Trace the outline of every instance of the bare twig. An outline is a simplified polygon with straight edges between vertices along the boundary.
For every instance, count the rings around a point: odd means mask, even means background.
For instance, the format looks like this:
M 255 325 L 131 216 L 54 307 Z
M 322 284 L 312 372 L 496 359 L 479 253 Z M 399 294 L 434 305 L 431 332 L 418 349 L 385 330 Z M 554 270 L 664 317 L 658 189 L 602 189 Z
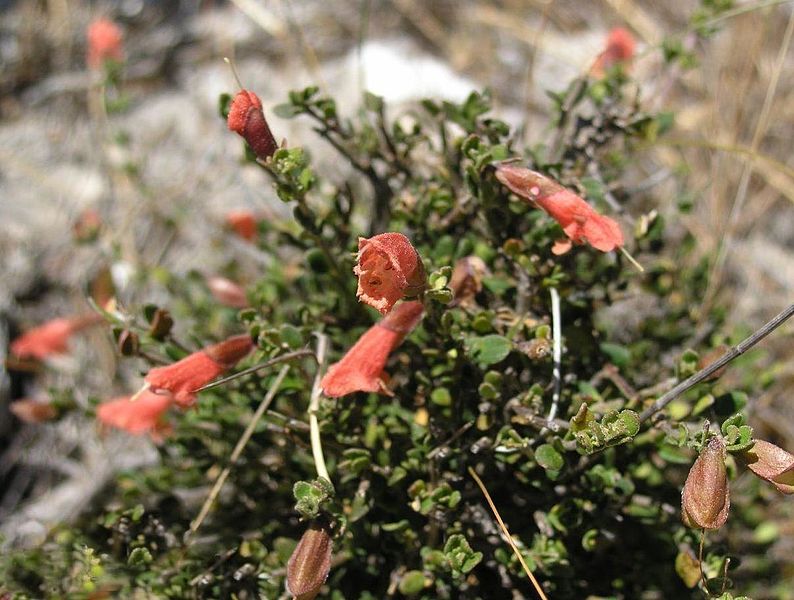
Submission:
M 272 366 L 277 364 L 299 358 L 314 356 L 314 352 L 309 349 L 302 349 L 279 356 L 215 381 L 205 385 L 191 392 L 194 394 L 223 385 L 229 382 L 244 376 Z
M 707 366 L 677 385 L 658 399 L 640 414 L 640 420 L 644 421 L 667 406 L 673 400 L 700 382 L 704 380 L 752 347 L 781 325 L 794 314 L 794 304 L 791 304 L 771 320 L 754 333 L 738 344 L 727 351 L 714 362 Z
M 317 371 L 313 385 L 308 414 L 309 412 L 310 437 L 313 457 L 315 464 L 318 476 L 325 479 L 330 483 L 331 481 L 324 459 L 318 420 L 316 414 L 319 409 L 319 401 L 322 394 L 322 389 L 320 385 L 324 369 L 325 356 L 327 348 L 328 340 L 326 335 L 321 333 L 317 333 L 318 342 L 316 355 L 318 364 Z
M 229 458 L 229 462 L 217 478 L 198 515 L 191 525 L 185 536 L 186 543 L 196 532 L 204 521 L 221 490 L 232 469 L 251 437 L 258 423 L 273 400 L 289 369 L 289 365 L 284 365 L 279 372 L 263 400 L 258 407 L 238 441 Z
M 472 467 L 468 467 L 468 471 L 479 487 L 486 499 L 501 529 L 503 534 L 533 585 L 541 600 L 548 600 L 546 595 L 526 563 L 523 556 L 517 547 L 509 531 L 503 521 L 489 493 L 484 484 Z

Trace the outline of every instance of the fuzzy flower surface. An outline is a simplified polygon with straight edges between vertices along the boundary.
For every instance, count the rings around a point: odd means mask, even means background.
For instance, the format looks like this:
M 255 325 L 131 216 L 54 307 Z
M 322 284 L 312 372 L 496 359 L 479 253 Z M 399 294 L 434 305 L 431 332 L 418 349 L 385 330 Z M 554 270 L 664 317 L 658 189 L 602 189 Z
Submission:
M 730 506 L 730 501 L 727 474 L 725 463 L 726 451 L 724 443 L 721 438 L 716 437 L 711 439 L 702 451 L 689 471 L 682 493 L 682 521 L 686 526 L 694 528 L 717 529 L 726 523 Z
M 106 18 L 96 18 L 88 27 L 86 33 L 88 46 L 87 51 L 87 62 L 90 67 L 95 68 L 101 67 L 106 60 L 112 60 L 118 62 L 123 61 L 122 34 L 121 28 L 112 21 Z
M 48 321 L 43 324 L 28 331 L 14 340 L 10 346 L 12 354 L 19 358 L 31 358 L 41 360 L 52 355 L 65 354 L 68 350 L 68 340 L 74 334 L 103 320 L 99 315 L 87 315 L 82 317 L 64 318 L 58 318 Z
M 360 301 L 373 307 L 382 314 L 386 314 L 402 298 L 415 296 L 423 290 L 426 279 L 424 267 L 420 257 L 406 236 L 400 233 L 389 232 L 377 235 L 370 238 L 359 238 L 357 263 L 353 270 L 358 279 L 357 297 Z
M 523 167 L 504 163 L 497 166 L 496 173 L 497 179 L 515 194 L 536 204 L 559 223 L 567 237 L 575 244 L 588 244 L 594 248 L 603 252 L 609 252 L 624 245 L 623 234 L 618 223 L 611 218 L 601 215 L 583 199 L 547 176 Z M 558 254 L 567 250 L 566 245 L 556 244 L 554 251 Z
M 227 120 L 228 129 L 243 137 L 257 157 L 264 160 L 271 156 L 278 149 L 278 145 L 265 118 L 261 101 L 255 93 L 245 90 L 240 90 L 233 99 L 229 109 Z
M 182 407 L 188 407 L 195 403 L 197 389 L 205 385 L 232 367 L 252 350 L 253 342 L 248 334 L 231 337 L 224 341 L 198 351 L 170 365 L 151 369 L 144 379 L 152 392 L 159 393 L 167 392 L 173 396 L 175 402 Z
M 134 435 L 141 435 L 148 434 L 155 439 L 159 439 L 170 429 L 165 420 L 165 414 L 174 402 L 174 398 L 169 394 L 157 394 L 147 390 L 134 399 L 130 396 L 119 397 L 101 404 L 97 407 L 97 419 L 102 424 L 122 430 Z
M 794 455 L 772 443 L 762 440 L 755 440 L 753 447 L 749 450 L 743 453 L 742 458 L 746 465 L 756 476 L 767 481 L 772 484 L 782 493 L 788 495 L 794 494 Z
M 611 68 L 629 63 L 635 54 L 636 42 L 632 33 L 626 29 L 621 27 L 616 27 L 610 30 L 606 41 L 605 48 L 598 57 L 591 68 L 591 74 L 596 77 L 603 77 L 606 72 Z
M 331 397 L 340 397 L 357 391 L 372 392 L 381 392 L 386 390 L 384 382 L 384 368 L 390 354 L 416 326 L 421 319 L 423 311 L 423 303 L 416 301 L 400 303 L 382 320 L 365 332 L 341 360 L 330 367 L 320 383 L 325 395 Z

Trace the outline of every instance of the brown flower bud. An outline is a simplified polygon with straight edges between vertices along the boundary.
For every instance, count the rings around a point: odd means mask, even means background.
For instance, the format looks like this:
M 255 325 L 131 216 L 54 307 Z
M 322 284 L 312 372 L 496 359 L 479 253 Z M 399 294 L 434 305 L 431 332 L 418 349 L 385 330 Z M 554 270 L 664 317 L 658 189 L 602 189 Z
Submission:
M 54 406 L 47 402 L 25 398 L 10 403 L 9 409 L 17 418 L 26 423 L 40 423 L 52 420 L 58 416 L 58 412 Z
M 170 331 L 174 323 L 169 311 L 159 308 L 153 314 L 150 323 L 149 334 L 154 338 L 159 340 L 165 337 Z
M 288 592 L 297 600 L 313 600 L 319 592 L 329 573 L 331 564 L 332 544 L 331 536 L 327 526 L 323 524 L 313 523 L 304 533 L 288 561 L 286 586 Z
M 257 157 L 264 160 L 273 155 L 278 148 L 264 115 L 261 101 L 255 93 L 245 90 L 240 90 L 234 98 L 230 106 L 227 122 L 229 130 L 234 131 L 244 138 Z
M 120 332 L 118 337 L 117 344 L 119 351 L 122 356 L 137 356 L 139 349 L 139 339 L 137 334 L 129 330 L 125 329 Z
M 458 260 L 455 264 L 449 284 L 449 288 L 453 291 L 454 296 L 453 305 L 470 303 L 473 300 L 474 296 L 482 290 L 482 281 L 487 269 L 486 265 L 483 260 L 476 256 L 467 256 Z
M 726 452 L 724 443 L 720 437 L 714 437 L 708 443 L 694 463 L 690 470 L 682 491 L 682 520 L 686 526 L 696 528 L 716 529 L 722 526 L 727 520 L 730 504 L 727 474 L 725 463 Z
M 769 442 L 762 440 L 755 440 L 753 448 L 741 454 L 740 457 L 755 475 L 771 483 L 781 492 L 788 495 L 794 493 L 794 456 L 785 450 Z

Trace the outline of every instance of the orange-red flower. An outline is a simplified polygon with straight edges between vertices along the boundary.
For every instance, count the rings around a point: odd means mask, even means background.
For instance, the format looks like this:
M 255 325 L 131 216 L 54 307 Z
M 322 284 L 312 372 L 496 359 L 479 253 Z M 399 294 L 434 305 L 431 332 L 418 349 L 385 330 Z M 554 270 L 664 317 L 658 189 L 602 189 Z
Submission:
M 67 353 L 68 347 L 68 340 L 71 335 L 92 325 L 102 322 L 102 316 L 92 314 L 80 317 L 66 318 L 56 318 L 28 331 L 13 341 L 11 345 L 11 351 L 17 358 L 33 358 L 41 360 L 51 355 Z
M 169 394 L 157 394 L 147 390 L 135 397 L 127 396 L 119 397 L 99 405 L 97 409 L 97 419 L 102 423 L 128 432 L 135 435 L 149 434 L 156 439 L 160 437 L 170 429 L 165 419 L 165 413 L 174 402 L 174 398 Z
M 255 93 L 245 90 L 240 90 L 234 98 L 230 106 L 227 121 L 228 129 L 237 133 L 244 138 L 257 157 L 263 160 L 273 155 L 278 146 L 265 118 L 261 101 Z
M 794 455 L 772 443 L 762 440 L 755 440 L 753 447 L 741 455 L 747 466 L 754 474 L 772 484 L 781 492 L 788 495 L 794 494 Z
M 113 60 L 119 62 L 123 61 L 122 36 L 122 31 L 115 23 L 106 18 L 97 18 L 89 25 L 86 33 L 88 42 L 87 57 L 87 62 L 90 67 L 95 68 L 101 67 L 106 60 Z
M 591 68 L 590 73 L 595 77 L 603 77 L 606 71 L 613 67 L 626 64 L 633 58 L 636 44 L 634 37 L 627 29 L 620 27 L 616 27 L 609 31 L 604 50 L 598 57 Z
M 226 218 L 227 225 L 240 237 L 248 241 L 253 241 L 257 234 L 257 229 L 258 225 L 256 216 L 250 211 L 244 210 L 234 210 L 227 213 Z
M 358 261 L 353 271 L 358 277 L 357 297 L 363 302 L 378 310 L 382 314 L 386 314 L 401 298 L 415 296 L 423 290 L 426 278 L 423 264 L 418 254 L 405 235 L 398 233 L 383 233 L 368 239 L 359 237 L 358 246 Z
M 623 234 L 617 222 L 610 218 L 599 214 L 583 199 L 550 178 L 526 168 L 504 163 L 497 166 L 496 175 L 497 179 L 516 194 L 538 205 L 560 224 L 568 237 L 575 244 L 589 243 L 593 247 L 604 252 L 608 252 L 622 246 L 624 242 Z M 564 251 L 564 246 L 557 245 L 557 252 Z
M 219 303 L 232 308 L 244 308 L 250 306 L 243 288 L 229 279 L 218 276 L 211 276 L 206 279 L 207 285 L 212 295 Z
M 384 378 L 384 368 L 390 354 L 416 326 L 421 319 L 423 311 L 423 303 L 416 301 L 400 303 L 384 318 L 362 335 L 356 343 L 341 360 L 330 367 L 320 383 L 325 395 L 332 397 L 340 397 L 357 391 L 374 392 L 385 391 Z
M 248 333 L 229 338 L 222 342 L 205 348 L 169 365 L 151 369 L 144 379 L 153 392 L 167 392 L 173 395 L 176 403 L 184 408 L 190 406 L 195 402 L 197 389 L 203 386 L 233 366 L 253 349 L 253 343 Z

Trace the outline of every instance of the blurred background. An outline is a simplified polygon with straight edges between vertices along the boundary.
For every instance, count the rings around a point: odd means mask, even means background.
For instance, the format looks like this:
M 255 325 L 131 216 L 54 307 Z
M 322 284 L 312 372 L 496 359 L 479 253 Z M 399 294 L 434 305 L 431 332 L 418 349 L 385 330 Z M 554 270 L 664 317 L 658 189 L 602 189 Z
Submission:
M 251 279 L 268 266 L 269 259 L 224 226 L 229 211 L 249 210 L 265 218 L 287 211 L 258 171 L 240 167 L 240 138 L 229 133 L 218 111 L 218 95 L 239 89 L 224 56 L 234 61 L 243 86 L 259 94 L 275 137 L 310 148 L 321 172 L 343 169 L 304 122 L 282 120 L 271 111 L 291 90 L 314 84 L 336 97 L 343 112 L 355 113 L 365 89 L 384 97 L 393 116 L 427 96 L 462 101 L 471 90 L 491 90 L 498 116 L 518 128 L 528 146 L 550 143 L 552 95 L 592 68 L 613 27 L 626 28 L 637 42 L 631 69 L 642 109 L 671 113 L 672 130 L 633 157 L 623 187 L 661 214 L 675 215 L 668 223 L 674 239 L 691 234 L 699 244 L 691 260 L 709 264 L 698 315 L 720 305 L 737 330 L 751 332 L 794 299 L 794 53 L 791 49 L 794 1 L 731 2 L 713 18 L 714 1 L 566 0 L 383 0 L 315 1 L 281 0 L 83 2 L 75 0 L 4 0 L 0 1 L 0 352 L 5 361 L 9 342 L 21 332 L 52 318 L 85 313 L 111 281 L 120 299 L 157 301 L 158 288 L 135 280 L 140 265 L 203 276 L 232 268 L 240 280 Z M 69 401 L 85 406 L 91 398 L 117 396 L 126 377 L 118 377 L 114 342 L 106 332 L 93 330 L 73 341 L 70 354 L 55 358 L 55 370 L 23 365 L 0 371 L 0 534 L 13 543 L 35 544 L 52 525 L 75 516 L 117 471 L 157 460 L 148 441 L 125 437 L 99 443 L 93 422 L 74 417 L 44 427 L 26 424 L 8 411 L 11 400 L 48 397 L 50 388 L 73 390 Z M 775 382 L 750 404 L 757 434 L 794 449 L 794 331 L 790 324 L 763 343 L 763 351 L 782 365 Z M 86 65 L 86 27 L 103 16 L 120 26 L 123 38 L 119 85 L 97 99 L 103 76 Z M 79 244 L 88 214 L 100 223 L 95 244 Z M 638 318 L 654 312 L 641 298 L 624 310 Z M 780 531 L 794 534 L 794 524 L 781 509 Z M 792 554 L 794 543 L 784 535 L 775 551 Z M 711 333 L 710 323 L 701 322 L 703 337 Z M 664 62 L 673 55 L 681 57 L 672 68 Z

